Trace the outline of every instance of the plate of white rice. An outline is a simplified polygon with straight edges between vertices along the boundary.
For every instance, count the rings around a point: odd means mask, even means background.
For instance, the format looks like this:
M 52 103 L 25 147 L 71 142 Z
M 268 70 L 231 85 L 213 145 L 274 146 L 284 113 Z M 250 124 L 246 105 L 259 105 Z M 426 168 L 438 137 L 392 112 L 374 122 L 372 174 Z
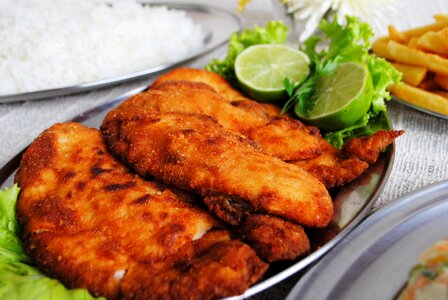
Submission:
M 153 3 L 134 0 L 0 0 L 0 87 L 0 102 L 31 100 L 83 92 L 129 81 L 150 77 L 164 70 L 183 64 L 224 44 L 232 32 L 242 30 L 242 21 L 236 14 L 213 6 L 170 2 L 164 3 L 159 2 Z M 210 26 L 218 22 L 220 30 L 216 30 L 217 26 Z

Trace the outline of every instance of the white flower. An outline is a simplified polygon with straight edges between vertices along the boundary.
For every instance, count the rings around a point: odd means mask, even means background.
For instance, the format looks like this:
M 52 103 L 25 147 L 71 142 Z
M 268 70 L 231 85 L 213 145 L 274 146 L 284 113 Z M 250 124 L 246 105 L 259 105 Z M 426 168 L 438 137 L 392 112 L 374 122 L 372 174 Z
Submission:
M 292 13 L 294 19 L 299 27 L 303 27 L 299 33 L 299 40 L 303 41 L 314 33 L 321 20 L 327 12 L 334 11 L 342 23 L 346 14 L 359 17 L 363 21 L 372 25 L 375 33 L 379 34 L 383 34 L 389 19 L 398 11 L 400 0 L 287 0 L 286 5 L 289 13 Z
M 361 19 L 361 20 L 370 24 L 376 34 L 386 34 L 385 30 L 393 17 L 399 10 L 403 2 L 398 0 L 339 0 L 336 11 L 339 19 L 343 20 L 345 15 L 351 15 L 356 16 Z
M 321 20 L 330 8 L 333 8 L 335 0 L 290 0 L 285 3 L 288 8 L 288 12 L 293 14 L 294 20 L 299 21 L 305 21 L 305 27 L 299 36 L 299 40 L 302 42 L 307 38 L 314 33 Z

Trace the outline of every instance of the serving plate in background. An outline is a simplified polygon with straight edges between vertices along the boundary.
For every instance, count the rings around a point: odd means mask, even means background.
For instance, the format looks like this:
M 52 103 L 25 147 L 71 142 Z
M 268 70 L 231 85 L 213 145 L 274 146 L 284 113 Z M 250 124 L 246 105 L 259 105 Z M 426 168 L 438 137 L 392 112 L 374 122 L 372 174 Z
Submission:
M 179 66 L 197 58 L 223 45 L 228 41 L 228 37 L 235 31 L 241 31 L 243 27 L 242 19 L 236 14 L 227 10 L 209 5 L 182 3 L 160 1 L 152 2 L 147 0 L 145 1 L 140 1 L 143 5 L 148 4 L 156 6 L 166 6 L 170 9 L 176 9 L 185 11 L 190 18 L 204 30 L 205 36 L 202 48 L 184 58 L 172 63 L 168 63 L 148 68 L 144 66 L 138 71 L 109 78 L 57 88 L 36 91 L 16 94 L 4 95 L 0 95 L 0 103 L 30 100 L 34 100 L 84 92 L 123 83 L 150 77 L 155 75 L 163 71 Z
M 403 287 L 413 266 L 417 264 L 420 253 L 440 239 L 448 239 L 448 181 L 443 181 L 411 193 L 387 205 L 370 216 L 355 229 L 325 257 L 302 277 L 288 296 L 287 300 L 299 299 L 303 300 L 312 299 L 362 299 L 366 300 L 387 299 L 394 299 Z
M 296 273 L 305 269 L 329 251 L 355 227 L 362 220 L 382 191 L 391 171 L 394 157 L 394 143 L 380 157 L 376 164 L 372 165 L 365 173 L 354 181 L 342 188 L 332 191 L 335 207 L 335 215 L 330 225 L 324 229 L 314 230 L 308 232 L 312 243 L 313 251 L 310 255 L 294 261 L 273 263 L 261 282 L 251 287 L 242 295 L 228 298 L 234 300 L 249 297 L 269 288 Z M 140 87 L 78 116 L 72 120 L 90 127 L 99 128 L 107 112 L 126 99 L 146 89 L 146 87 Z M 0 169 L 0 186 L 8 187 L 13 185 L 14 175 L 20 162 L 22 151 Z M 388 117 L 383 114 L 381 121 L 391 127 Z

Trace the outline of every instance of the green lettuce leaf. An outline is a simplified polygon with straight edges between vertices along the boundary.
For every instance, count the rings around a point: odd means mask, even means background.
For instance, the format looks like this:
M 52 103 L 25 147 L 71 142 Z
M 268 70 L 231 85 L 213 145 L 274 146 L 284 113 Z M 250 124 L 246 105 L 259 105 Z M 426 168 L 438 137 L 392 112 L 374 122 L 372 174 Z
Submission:
M 69 290 L 57 280 L 49 278 L 33 265 L 32 261 L 26 254 L 19 236 L 21 228 L 16 219 L 16 206 L 20 189 L 15 185 L 9 189 L 0 190 L 0 299 L 16 300 L 35 299 L 44 300 L 49 299 L 63 299 L 84 300 L 97 299 L 90 295 L 86 289 L 77 289 Z
M 233 84 L 237 84 L 234 67 L 235 61 L 238 55 L 247 48 L 253 45 L 262 44 L 283 44 L 286 42 L 288 35 L 288 27 L 280 21 L 269 21 L 265 27 L 254 26 L 253 30 L 246 29 L 240 33 L 236 32 L 231 35 L 229 39 L 228 53 L 224 59 L 213 59 L 205 68 L 206 70 L 214 72 L 224 77 L 228 81 Z
M 371 108 L 368 113 L 373 117 L 377 115 L 381 112 L 386 112 L 386 105 L 385 101 L 392 99 L 390 93 L 387 89 L 388 86 L 393 83 L 400 83 L 402 76 L 402 74 L 390 65 L 385 59 L 377 57 L 373 55 L 369 55 L 367 61 L 367 65 L 372 78 L 374 89 Z
M 370 126 L 379 114 L 386 111 L 385 101 L 391 98 L 390 93 L 386 88 L 393 83 L 399 83 L 402 75 L 386 61 L 369 53 L 371 45 L 370 40 L 373 36 L 373 31 L 367 23 L 361 22 L 357 17 L 346 16 L 345 25 L 340 25 L 336 16 L 332 22 L 323 20 L 319 27 L 324 37 L 311 36 L 304 44 L 301 50 L 307 54 L 311 61 L 311 71 L 308 77 L 294 91 L 284 106 L 283 112 L 294 106 L 294 110 L 302 115 L 307 115 L 314 107 L 313 93 L 318 78 L 330 74 L 340 63 L 349 62 L 361 63 L 366 65 L 372 78 L 374 90 L 370 110 L 356 124 L 340 130 L 328 133 L 324 136 L 330 143 L 339 148 L 348 140 L 361 134 L 370 135 L 381 129 L 388 129 L 377 126 Z

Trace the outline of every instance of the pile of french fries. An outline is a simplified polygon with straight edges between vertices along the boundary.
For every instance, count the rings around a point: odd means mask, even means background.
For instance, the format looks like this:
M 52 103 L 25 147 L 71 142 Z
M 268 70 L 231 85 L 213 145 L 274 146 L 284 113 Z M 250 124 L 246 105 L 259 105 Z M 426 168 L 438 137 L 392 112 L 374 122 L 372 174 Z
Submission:
M 403 74 L 403 79 L 404 83 L 390 87 L 392 94 L 399 99 L 406 101 L 416 106 L 441 114 L 448 115 L 448 15 L 434 15 L 435 23 L 425 26 L 405 31 L 399 31 L 393 26 L 389 26 L 389 36 L 380 38 L 374 42 L 372 49 L 375 54 L 386 59 L 391 62 L 394 67 Z

